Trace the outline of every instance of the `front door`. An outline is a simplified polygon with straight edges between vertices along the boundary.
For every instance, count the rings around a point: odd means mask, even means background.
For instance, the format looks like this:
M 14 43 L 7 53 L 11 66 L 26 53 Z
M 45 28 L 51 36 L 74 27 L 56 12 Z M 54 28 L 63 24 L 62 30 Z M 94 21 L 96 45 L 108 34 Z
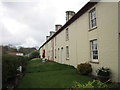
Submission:
M 120 33 L 119 33 L 119 43 L 118 43 L 118 49 L 119 51 L 118 51 L 118 57 L 119 59 L 118 59 L 118 68 L 120 68 Z M 118 81 L 120 82 L 120 72 L 118 72 Z M 118 70 L 120 70 L 118 69 Z
M 60 51 L 58 47 L 58 61 L 60 64 Z
M 61 51 L 61 63 L 64 63 L 64 51 L 62 46 Z

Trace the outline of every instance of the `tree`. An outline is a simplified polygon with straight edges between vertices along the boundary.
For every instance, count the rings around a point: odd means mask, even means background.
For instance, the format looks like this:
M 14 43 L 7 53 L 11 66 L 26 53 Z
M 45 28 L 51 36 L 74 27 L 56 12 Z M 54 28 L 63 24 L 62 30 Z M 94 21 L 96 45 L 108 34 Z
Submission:
M 8 46 L 2 46 L 2 54 L 7 54 L 8 50 Z
M 36 50 L 36 48 L 32 47 L 34 48 L 28 48 L 21 47 L 19 48 L 19 52 L 21 52 L 25 54 L 23 55 L 29 54 L 31 52 Z
M 31 59 L 35 58 L 39 58 L 39 52 L 37 51 L 33 51 L 32 53 L 31 51 L 29 58 Z
M 15 46 L 13 47 L 9 46 L 5 45 L 7 46 L 2 46 L 2 52 L 3 54 L 7 54 L 9 52 L 17 52 L 17 48 Z

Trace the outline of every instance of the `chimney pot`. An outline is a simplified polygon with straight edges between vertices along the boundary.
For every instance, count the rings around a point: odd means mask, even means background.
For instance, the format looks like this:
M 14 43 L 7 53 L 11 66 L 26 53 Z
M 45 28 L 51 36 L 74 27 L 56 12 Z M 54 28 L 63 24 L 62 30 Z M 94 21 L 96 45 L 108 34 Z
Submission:
M 46 36 L 46 42 L 48 40 L 50 36 Z
M 55 26 L 55 31 L 57 31 L 63 26 L 59 24 L 58 24 L 56 25 Z
M 75 14 L 75 12 L 73 11 L 66 11 L 66 22 L 72 18 Z
M 54 31 L 50 31 L 50 38 L 55 32 Z

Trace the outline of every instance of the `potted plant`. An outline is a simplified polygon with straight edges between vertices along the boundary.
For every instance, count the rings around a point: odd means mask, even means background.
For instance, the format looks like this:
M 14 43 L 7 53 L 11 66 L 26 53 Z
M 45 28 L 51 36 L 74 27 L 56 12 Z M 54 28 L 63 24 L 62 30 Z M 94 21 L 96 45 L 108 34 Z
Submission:
M 106 67 L 107 68 L 101 67 L 103 68 L 99 68 L 96 72 L 97 72 L 97 76 L 98 78 L 101 82 L 105 82 L 109 80 L 110 78 L 110 73 L 111 75 L 110 69 Z

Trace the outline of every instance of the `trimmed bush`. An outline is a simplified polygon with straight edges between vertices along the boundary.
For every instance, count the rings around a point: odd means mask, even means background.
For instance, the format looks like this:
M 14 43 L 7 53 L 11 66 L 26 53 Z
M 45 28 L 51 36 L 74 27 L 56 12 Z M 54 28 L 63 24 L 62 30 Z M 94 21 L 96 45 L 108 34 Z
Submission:
M 6 85 L 13 84 L 14 84 L 14 81 L 18 72 L 17 69 L 20 65 L 21 66 L 23 67 L 23 72 L 25 70 L 25 66 L 26 66 L 28 60 L 27 57 L 20 56 L 10 55 L 2 55 L 2 87 L 5 88 L 8 86 Z
M 17 56 L 17 60 L 19 61 L 19 65 L 22 66 L 22 71 L 24 72 L 26 68 L 27 62 L 29 59 L 27 56 Z
M 29 58 L 30 60 L 34 58 L 39 58 L 39 52 L 37 51 L 33 51 L 32 53 L 31 51 Z
M 91 64 L 87 63 L 82 63 L 77 65 L 77 70 L 78 70 L 80 74 L 85 75 L 87 75 L 91 73 L 92 71 L 92 69 Z

